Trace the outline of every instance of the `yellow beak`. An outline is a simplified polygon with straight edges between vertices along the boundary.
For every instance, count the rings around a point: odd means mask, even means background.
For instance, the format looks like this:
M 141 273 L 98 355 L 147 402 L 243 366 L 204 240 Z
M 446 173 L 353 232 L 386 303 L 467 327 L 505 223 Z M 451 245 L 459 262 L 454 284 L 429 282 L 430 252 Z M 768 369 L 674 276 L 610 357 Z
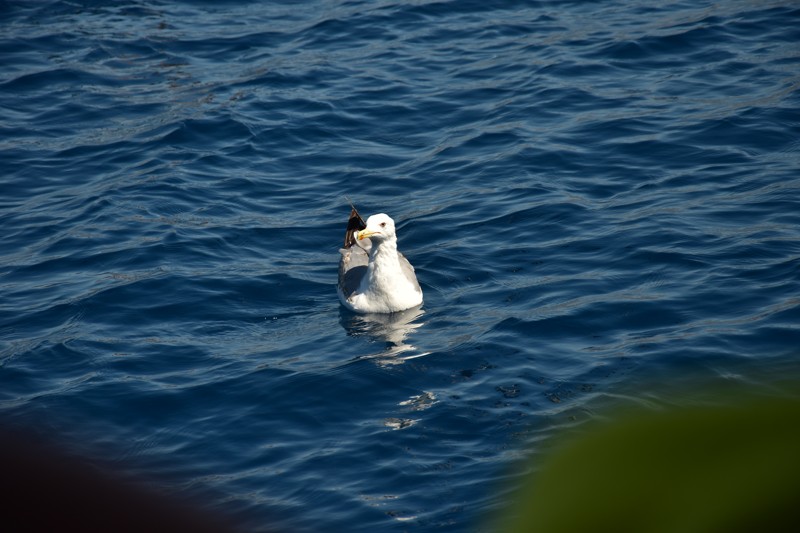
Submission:
M 380 232 L 371 231 L 366 229 L 365 229 L 356 233 L 356 238 L 359 240 L 370 237 L 371 236 Z

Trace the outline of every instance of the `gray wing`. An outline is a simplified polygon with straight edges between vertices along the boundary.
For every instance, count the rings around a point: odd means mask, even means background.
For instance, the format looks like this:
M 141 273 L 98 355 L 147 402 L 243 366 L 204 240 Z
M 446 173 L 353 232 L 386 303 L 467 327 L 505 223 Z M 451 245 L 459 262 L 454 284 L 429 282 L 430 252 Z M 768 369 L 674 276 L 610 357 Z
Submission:
M 398 255 L 400 259 L 400 263 L 401 269 L 403 273 L 406 278 L 415 288 L 418 292 L 422 292 L 415 274 L 415 270 L 414 268 L 402 253 L 398 252 Z
M 349 248 L 342 248 L 339 250 L 341 255 L 339 266 L 339 274 L 338 287 L 341 295 L 346 299 L 350 297 L 358 288 L 367 270 L 369 260 L 369 256 L 363 249 L 356 245 Z

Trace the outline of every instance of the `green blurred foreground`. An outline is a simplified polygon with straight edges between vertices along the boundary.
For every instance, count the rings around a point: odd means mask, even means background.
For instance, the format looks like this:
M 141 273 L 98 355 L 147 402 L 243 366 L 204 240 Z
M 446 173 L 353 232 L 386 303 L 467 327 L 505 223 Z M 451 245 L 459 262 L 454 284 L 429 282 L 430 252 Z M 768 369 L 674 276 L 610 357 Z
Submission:
M 583 431 L 569 444 L 553 452 L 528 480 L 496 530 L 504 532 L 673 532 L 678 533 L 800 531 L 800 400 L 796 397 L 751 397 L 734 399 L 721 405 L 632 413 L 616 417 L 617 421 L 598 425 Z

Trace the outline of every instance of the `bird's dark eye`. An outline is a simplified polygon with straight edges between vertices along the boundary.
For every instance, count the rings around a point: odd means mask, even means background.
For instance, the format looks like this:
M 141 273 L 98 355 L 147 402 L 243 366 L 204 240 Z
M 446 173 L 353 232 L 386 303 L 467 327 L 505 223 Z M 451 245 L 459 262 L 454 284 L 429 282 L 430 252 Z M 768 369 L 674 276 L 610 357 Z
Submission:
M 383 222 L 381 223 L 380 224 L 381 227 L 386 227 L 386 222 Z

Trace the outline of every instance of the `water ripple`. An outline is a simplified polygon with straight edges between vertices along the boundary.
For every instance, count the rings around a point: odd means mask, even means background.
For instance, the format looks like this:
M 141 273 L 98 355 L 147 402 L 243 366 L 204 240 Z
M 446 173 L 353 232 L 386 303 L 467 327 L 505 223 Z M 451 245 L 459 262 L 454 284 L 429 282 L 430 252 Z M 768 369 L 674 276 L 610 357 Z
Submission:
M 786 1 L 683 4 L 547 2 L 523 6 L 507 2 L 310 2 L 297 4 L 11 2 L 2 10 L 0 116 L 3 186 L 0 195 L 0 412 L 6 420 L 25 423 L 146 477 L 159 475 L 174 492 L 213 491 L 213 500 L 257 531 L 269 523 L 307 530 L 469 530 L 506 499 L 519 474 L 509 471 L 520 457 L 614 402 L 652 406 L 676 401 L 678 385 L 728 381 L 751 385 L 796 375 L 800 282 L 798 143 L 798 8 Z M 348 209 L 346 195 L 366 214 L 385 211 L 397 220 L 401 249 L 415 266 L 427 300 L 421 309 L 391 317 L 364 317 L 341 310 L 335 295 L 337 251 Z

